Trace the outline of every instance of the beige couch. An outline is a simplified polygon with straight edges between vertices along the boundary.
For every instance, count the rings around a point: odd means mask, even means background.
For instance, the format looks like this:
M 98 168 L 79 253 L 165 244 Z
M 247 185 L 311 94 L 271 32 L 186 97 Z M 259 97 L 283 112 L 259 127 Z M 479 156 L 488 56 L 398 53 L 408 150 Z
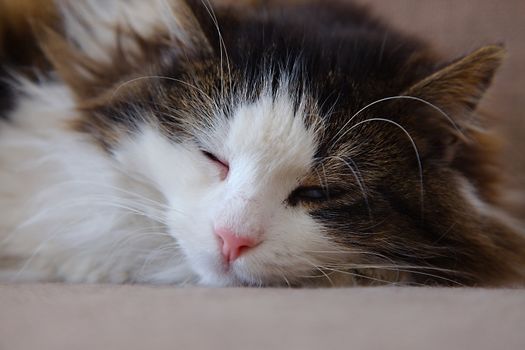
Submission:
M 139 286 L 0 285 L 0 350 L 23 349 L 156 349 L 340 349 L 525 349 L 525 290 L 440 289 L 424 288 L 374 288 L 310 290 L 154 288 Z M 513 182 L 517 189 L 525 188 L 525 106 L 524 94 L 525 86 L 525 0 L 358 0 L 374 5 L 378 13 L 388 16 L 391 22 L 404 30 L 430 39 L 451 58 L 483 44 L 504 41 L 509 49 L 509 58 L 482 107 L 495 115 L 492 123 L 504 134 L 506 171 L 513 175 Z M 515 214 L 525 216 L 525 204 L 518 205 L 523 197 L 515 195 Z
M 32 349 L 37 350 L 90 350 L 123 349 L 129 350 L 190 349 L 327 349 L 377 349 L 466 350 L 470 349 L 525 350 L 525 293 L 521 290 L 442 289 L 432 288 L 364 288 L 313 290 L 156 288 L 139 286 L 93 286 L 22 285 L 0 287 L 0 350 Z

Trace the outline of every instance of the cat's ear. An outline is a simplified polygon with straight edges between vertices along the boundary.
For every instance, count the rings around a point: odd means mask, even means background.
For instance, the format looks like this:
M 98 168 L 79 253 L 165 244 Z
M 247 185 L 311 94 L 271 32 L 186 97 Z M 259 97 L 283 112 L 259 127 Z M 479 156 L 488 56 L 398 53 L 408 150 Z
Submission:
M 449 64 L 427 77 L 421 80 L 413 85 L 401 94 L 405 96 L 413 96 L 431 103 L 448 112 L 454 112 L 468 110 L 474 110 L 490 84 L 505 55 L 505 51 L 503 47 L 499 45 L 489 45 L 481 48 Z
M 412 85 L 401 94 L 407 98 L 394 102 L 402 104 L 402 123 L 411 127 L 422 156 L 451 162 L 457 155 L 460 148 L 477 146 L 477 151 L 473 150 L 469 152 L 471 158 L 475 158 L 479 154 L 492 154 L 496 148 L 493 139 L 485 136 L 480 127 L 481 123 L 478 116 L 474 111 L 490 84 L 505 55 L 504 47 L 497 45 L 483 47 L 452 62 Z
M 212 53 L 212 49 L 192 8 L 186 0 L 153 0 L 149 1 L 135 0 L 126 1 L 110 0 L 102 2 L 95 0 L 58 0 L 57 4 L 62 20 L 62 30 L 39 28 L 40 41 L 47 56 L 63 80 L 70 85 L 73 91 L 80 97 L 93 96 L 123 79 L 133 79 L 132 73 L 145 75 L 152 72 L 144 72 L 145 62 L 162 63 L 179 57 L 190 59 L 194 56 L 208 55 Z

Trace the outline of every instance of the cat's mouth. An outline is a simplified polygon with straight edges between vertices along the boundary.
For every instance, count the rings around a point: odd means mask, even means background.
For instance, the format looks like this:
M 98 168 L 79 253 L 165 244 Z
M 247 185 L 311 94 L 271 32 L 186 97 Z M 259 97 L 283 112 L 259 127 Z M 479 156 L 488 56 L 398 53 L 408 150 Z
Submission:
M 272 273 L 271 268 L 262 262 L 254 261 L 247 256 L 232 262 L 221 258 L 214 262 L 210 260 L 208 265 L 204 267 L 204 271 L 200 271 L 201 278 L 204 285 L 214 285 L 224 287 L 279 287 L 291 285 L 291 283 L 287 284 L 286 280 Z
M 207 267 L 208 274 L 203 274 L 205 281 L 202 282 L 207 285 L 214 285 L 226 287 L 303 287 L 313 283 L 317 286 L 317 281 L 313 279 L 309 281 L 297 278 L 301 275 L 291 273 L 286 271 L 290 270 L 284 266 L 279 266 L 274 263 L 262 261 L 251 256 L 247 255 L 233 262 L 226 261 L 225 259 L 219 259 L 219 263 L 212 264 Z M 312 273 L 305 273 L 306 276 Z

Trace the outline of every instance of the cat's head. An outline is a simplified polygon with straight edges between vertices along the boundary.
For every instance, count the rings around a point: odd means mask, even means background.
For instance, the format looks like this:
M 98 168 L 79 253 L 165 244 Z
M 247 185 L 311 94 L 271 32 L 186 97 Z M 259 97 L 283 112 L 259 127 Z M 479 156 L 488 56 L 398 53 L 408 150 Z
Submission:
M 474 110 L 502 60 L 503 48 L 489 45 L 451 62 L 441 62 L 428 48 L 383 26 L 351 5 L 314 3 L 267 8 L 264 14 L 253 8 L 210 9 L 205 2 L 158 1 L 143 11 L 153 12 L 154 21 L 121 7 L 118 27 L 100 23 L 95 31 L 86 32 L 82 21 L 74 22 L 78 14 L 94 22 L 100 7 L 65 9 L 67 35 L 73 38 L 73 45 L 48 32 L 45 48 L 59 73 L 76 94 L 82 116 L 75 125 L 76 130 L 89 133 L 123 168 L 146 179 L 165 199 L 164 221 L 203 284 L 213 285 L 271 285 L 342 284 L 388 282 L 452 284 L 497 284 L 517 278 L 523 270 L 523 240 L 494 208 L 497 192 L 490 143 Z

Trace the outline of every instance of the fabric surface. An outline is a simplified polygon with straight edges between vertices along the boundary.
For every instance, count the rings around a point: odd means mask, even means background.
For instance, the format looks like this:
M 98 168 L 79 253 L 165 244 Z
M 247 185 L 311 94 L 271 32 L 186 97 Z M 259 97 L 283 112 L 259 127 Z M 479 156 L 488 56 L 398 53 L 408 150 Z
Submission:
M 0 287 L 0 350 L 33 349 L 45 350 L 76 349 L 276 349 L 477 349 L 525 349 L 525 292 L 521 290 L 444 289 L 434 288 L 361 288 L 316 290 L 300 289 L 206 289 L 130 286 L 5 285 Z

